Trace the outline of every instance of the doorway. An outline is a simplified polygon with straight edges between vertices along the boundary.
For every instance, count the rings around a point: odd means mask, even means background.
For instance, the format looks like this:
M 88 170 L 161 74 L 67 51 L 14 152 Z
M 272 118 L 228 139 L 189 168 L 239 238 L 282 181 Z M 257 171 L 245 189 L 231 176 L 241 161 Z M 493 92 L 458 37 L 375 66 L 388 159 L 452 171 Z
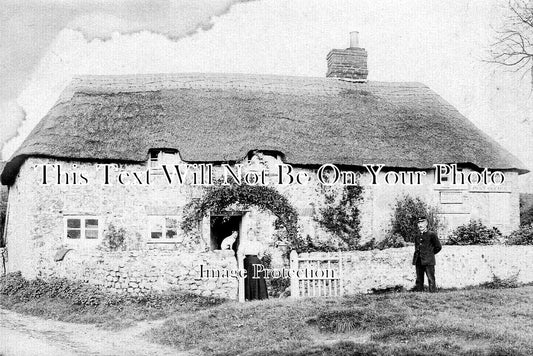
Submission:
M 248 219 L 248 215 L 246 211 L 242 211 L 238 212 L 225 212 L 218 214 L 211 214 L 210 219 L 210 246 L 212 251 L 220 251 L 222 241 L 233 233 L 233 231 L 237 231 L 238 235 L 231 249 L 233 250 L 237 264 L 237 268 L 241 271 L 244 267 L 243 260 L 243 256 L 238 253 L 241 243 L 245 242 L 247 238 L 245 232 L 247 229 Z M 245 279 L 240 277 L 238 281 L 237 300 L 244 303 L 245 299 L 244 287 L 245 289 Z
M 222 241 L 236 231 L 237 235 L 235 242 L 232 244 L 231 248 L 236 255 L 241 238 L 242 216 L 241 214 L 238 215 L 234 213 L 226 213 L 228 214 L 211 215 L 210 222 L 210 246 L 212 251 L 217 250 L 221 250 Z

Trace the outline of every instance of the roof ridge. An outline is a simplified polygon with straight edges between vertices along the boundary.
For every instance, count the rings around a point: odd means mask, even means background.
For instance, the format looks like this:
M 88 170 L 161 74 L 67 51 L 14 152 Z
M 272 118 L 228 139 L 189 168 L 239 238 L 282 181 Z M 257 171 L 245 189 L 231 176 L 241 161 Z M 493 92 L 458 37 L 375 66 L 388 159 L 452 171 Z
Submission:
M 349 81 L 342 78 L 325 77 L 294 75 L 270 74 L 246 73 L 241 73 L 235 72 L 231 73 L 217 72 L 158 72 L 156 73 L 139 73 L 117 74 L 86 74 L 74 76 L 72 80 L 81 79 L 92 79 L 115 78 L 135 78 L 166 77 L 170 78 L 191 77 L 203 77 L 236 78 L 240 77 L 245 78 L 256 78 L 271 79 L 273 78 L 282 79 L 309 81 L 312 80 L 319 81 L 342 82 L 356 84 L 365 84 L 365 83 Z M 387 84 L 395 86 L 397 85 L 420 86 L 426 87 L 427 86 L 419 82 L 401 81 L 367 81 L 370 83 L 387 85 Z
M 98 93 L 104 92 L 115 93 L 124 92 L 151 91 L 179 89 L 208 89 L 220 90 L 227 89 L 273 93 L 332 95 L 337 95 L 346 90 L 357 89 L 373 92 L 377 91 L 381 88 L 391 88 L 415 90 L 430 90 L 426 85 L 414 82 L 386 82 L 372 81 L 365 83 L 357 83 L 336 78 L 276 75 L 233 73 L 145 73 L 141 74 L 107 75 L 84 75 L 75 77 L 63 93 L 60 101 L 69 101 L 75 92 Z

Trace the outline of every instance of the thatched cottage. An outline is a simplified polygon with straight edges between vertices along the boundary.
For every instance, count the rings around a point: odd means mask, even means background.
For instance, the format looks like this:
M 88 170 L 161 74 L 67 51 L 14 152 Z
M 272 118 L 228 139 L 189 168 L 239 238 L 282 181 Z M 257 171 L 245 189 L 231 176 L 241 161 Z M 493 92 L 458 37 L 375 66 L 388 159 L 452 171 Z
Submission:
M 235 203 L 224 211 L 207 212 L 191 231 L 183 231 L 184 206 L 201 198 L 207 187 L 193 184 L 168 184 L 160 164 L 211 164 L 218 178 L 224 164 L 249 166 L 257 164 L 272 168 L 276 164 L 289 164 L 295 171 L 315 175 L 321 165 L 331 164 L 345 171 L 360 172 L 363 195 L 360 205 L 360 239 L 382 239 L 390 225 L 392 203 L 403 194 L 418 196 L 438 208 L 449 229 L 475 218 L 508 233 L 519 224 L 517 176 L 527 171 L 519 161 L 426 86 L 416 83 L 391 83 L 367 81 L 366 51 L 355 44 L 348 49 L 331 51 L 328 57 L 328 72 L 326 78 L 292 77 L 266 75 L 176 74 L 115 76 L 86 76 L 75 79 L 7 163 L 1 174 L 1 182 L 10 187 L 5 236 L 8 252 L 7 271 L 21 270 L 27 276 L 66 276 L 134 293 L 173 286 L 204 294 L 235 297 L 238 289 L 235 278 L 199 279 L 199 267 L 230 270 L 238 267 L 233 251 L 220 251 L 221 240 L 236 230 L 240 234 L 234 248 L 246 240 L 260 241 L 270 249 L 275 261 L 286 247 L 276 241 L 275 216 L 267 210 Z M 317 221 L 329 194 L 321 183 L 287 184 L 274 187 L 298 212 L 298 234 L 324 240 L 331 237 Z M 435 185 L 435 164 L 457 164 L 463 172 L 498 171 L 505 175 L 504 184 L 475 184 L 456 182 L 448 175 Z M 382 182 L 386 172 L 423 171 L 419 184 Z M 115 252 L 101 246 L 106 236 L 117 237 L 120 246 Z M 374 185 L 365 164 L 384 166 Z M 145 172 L 149 167 L 156 171 L 148 184 Z

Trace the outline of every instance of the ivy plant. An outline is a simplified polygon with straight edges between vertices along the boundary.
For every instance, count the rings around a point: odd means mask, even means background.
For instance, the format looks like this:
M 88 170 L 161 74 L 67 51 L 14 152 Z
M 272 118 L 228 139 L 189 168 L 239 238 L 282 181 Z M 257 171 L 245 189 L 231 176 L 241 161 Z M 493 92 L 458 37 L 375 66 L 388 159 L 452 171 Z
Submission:
M 301 243 L 298 234 L 298 215 L 296 210 L 290 203 L 287 198 L 280 193 L 274 188 L 266 186 L 259 186 L 231 184 L 229 185 L 215 185 L 208 188 L 203 196 L 199 199 L 193 200 L 185 206 L 184 213 L 181 223 L 181 227 L 184 232 L 190 232 L 197 228 L 200 220 L 209 213 L 220 213 L 229 207 L 234 204 L 238 204 L 244 208 L 254 206 L 264 211 L 269 211 L 276 217 L 275 226 L 278 230 L 284 228 L 286 232 L 286 236 L 291 248 L 297 249 Z
M 358 249 L 360 238 L 360 211 L 359 207 L 362 200 L 363 188 L 360 184 L 348 185 L 343 187 L 340 199 L 337 199 L 337 195 L 334 190 L 325 193 L 325 206 L 320 209 L 320 215 L 316 220 L 324 229 L 340 239 L 344 244 L 348 250 L 353 250 Z

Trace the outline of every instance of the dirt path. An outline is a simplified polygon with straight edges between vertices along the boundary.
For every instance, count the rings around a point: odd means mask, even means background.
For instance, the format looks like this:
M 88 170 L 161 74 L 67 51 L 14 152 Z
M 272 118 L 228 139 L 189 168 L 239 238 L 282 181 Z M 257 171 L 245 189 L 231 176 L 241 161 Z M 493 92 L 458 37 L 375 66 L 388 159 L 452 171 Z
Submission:
M 112 331 L 100 329 L 93 325 L 75 324 L 42 319 L 37 317 L 24 315 L 0 309 L 0 355 L 7 356 L 35 356 L 48 355 L 61 356 L 84 355 L 107 355 L 111 356 L 120 355 L 192 355 L 187 353 L 182 353 L 170 348 L 148 342 L 142 335 L 149 329 L 162 321 L 139 323 L 135 326 L 119 331 Z

